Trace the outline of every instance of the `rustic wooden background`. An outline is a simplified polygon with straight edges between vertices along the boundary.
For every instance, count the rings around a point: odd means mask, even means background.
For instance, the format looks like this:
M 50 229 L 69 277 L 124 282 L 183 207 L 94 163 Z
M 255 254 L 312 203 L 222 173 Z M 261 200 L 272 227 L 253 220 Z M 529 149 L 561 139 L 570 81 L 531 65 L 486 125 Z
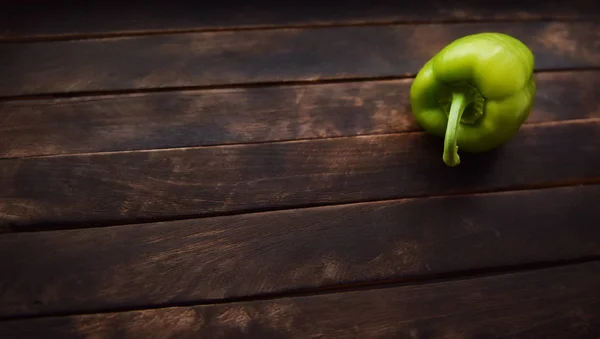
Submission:
M 315 4 L 217 2 L 187 5 L 179 1 L 111 5 L 106 2 L 3 1 L 0 16 L 0 338 L 408 338 L 600 338 L 600 10 L 597 1 L 454 1 L 422 0 L 409 3 L 386 1 L 357 4 L 326 2 Z M 535 53 L 538 91 L 533 112 L 516 137 L 498 150 L 476 155 L 461 153 L 462 165 L 450 169 L 441 162 L 442 140 L 424 134 L 411 115 L 408 95 L 412 77 L 429 58 L 456 37 L 483 31 L 507 32 L 524 41 Z

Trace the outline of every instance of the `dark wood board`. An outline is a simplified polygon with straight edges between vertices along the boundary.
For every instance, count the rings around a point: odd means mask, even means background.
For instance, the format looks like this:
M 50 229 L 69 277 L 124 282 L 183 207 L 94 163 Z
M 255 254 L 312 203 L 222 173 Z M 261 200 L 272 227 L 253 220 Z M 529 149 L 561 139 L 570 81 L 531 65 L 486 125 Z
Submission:
M 0 102 L 0 158 L 26 157 L 44 155 L 112 151 L 152 149 L 334 137 L 420 131 L 411 113 L 409 94 L 411 79 L 238 89 L 229 89 L 82 97 L 78 98 L 26 100 Z M 600 96 L 600 71 L 577 71 L 540 73 L 536 74 L 537 94 L 528 122 L 542 122 L 594 118 L 600 118 L 600 111 L 596 110 L 594 104 Z
M 574 338 L 595 338 L 600 336 L 600 295 L 597 290 L 600 283 L 600 263 L 591 263 L 542 270 L 428 284 L 299 297 L 237 303 L 85 315 L 10 321 L 0 323 L 0 338 L 82 338 L 95 339 L 116 338 L 139 339 L 234 338 L 244 337 L 259 338 L 541 338 L 553 339 Z
M 331 25 L 346 25 L 392 22 L 412 22 L 486 20 L 580 19 L 599 17 L 598 8 L 593 0 L 551 1 L 491 1 L 461 0 L 443 1 L 439 0 L 348 2 L 342 5 L 338 2 L 297 2 L 293 4 L 274 1 L 254 1 L 250 3 L 242 1 L 199 1 L 195 2 L 175 0 L 168 1 L 122 2 L 117 9 L 105 1 L 55 1 L 49 2 L 15 0 L 3 2 L 0 24 L 0 39 L 7 40 L 60 37 L 69 38 L 123 34 L 146 34 L 175 31 L 256 28 L 284 26 Z
M 191 86 L 214 86 L 287 81 L 309 81 L 323 79 L 344 79 L 411 76 L 415 74 L 431 57 L 452 40 L 470 34 L 485 31 L 496 31 L 510 34 L 520 39 L 530 47 L 536 55 L 536 70 L 592 68 L 600 66 L 600 24 L 595 22 L 566 23 L 541 21 L 535 22 L 486 23 L 384 26 L 197 33 L 73 41 L 0 44 L 0 96 L 15 96 L 54 93 L 160 89 L 170 89 Z
M 331 288 L 340 285 L 438 276 L 444 274 L 571 260 L 600 256 L 600 214 L 596 211 L 600 195 L 600 185 L 513 192 L 355 204 L 150 224 L 48 232 L 21 233 L 0 236 L 0 258 L 11 258 L 0 262 L 0 317 L 10 317 L 142 308 L 213 301 L 221 299 L 285 293 L 301 290 Z
M 461 153 L 463 161 L 459 167 L 449 168 L 442 161 L 442 140 L 419 132 L 414 133 L 255 144 L 206 147 L 181 149 L 109 153 L 0 160 L 0 220 L 17 230 L 42 229 L 51 227 L 82 226 L 150 221 L 262 210 L 420 196 L 500 190 L 571 184 L 600 181 L 600 119 L 589 119 L 537 124 L 523 127 L 514 139 L 496 150 L 480 154 Z

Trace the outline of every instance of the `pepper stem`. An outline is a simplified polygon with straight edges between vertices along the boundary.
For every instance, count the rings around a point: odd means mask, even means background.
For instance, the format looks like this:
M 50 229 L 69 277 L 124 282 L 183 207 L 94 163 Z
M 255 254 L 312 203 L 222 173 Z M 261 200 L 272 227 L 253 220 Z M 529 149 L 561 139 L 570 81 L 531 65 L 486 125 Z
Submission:
M 455 92 L 452 95 L 452 102 L 449 114 L 446 130 L 444 144 L 443 160 L 448 166 L 452 167 L 460 164 L 460 158 L 457 152 L 458 151 L 457 142 L 457 133 L 460 120 L 465 109 L 469 103 L 466 97 L 465 93 Z

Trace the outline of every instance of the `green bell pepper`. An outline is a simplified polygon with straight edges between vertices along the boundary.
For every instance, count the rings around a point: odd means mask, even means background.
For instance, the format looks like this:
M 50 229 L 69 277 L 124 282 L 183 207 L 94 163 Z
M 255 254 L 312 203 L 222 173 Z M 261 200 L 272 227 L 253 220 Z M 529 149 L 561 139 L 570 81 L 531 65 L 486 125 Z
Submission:
M 411 86 L 410 97 L 413 114 L 420 125 L 429 133 L 444 138 L 443 160 L 449 167 L 460 164 L 459 149 L 469 152 L 482 152 L 490 150 L 504 143 L 513 137 L 527 118 L 532 107 L 536 91 L 533 75 L 534 65 L 534 57 L 530 49 L 520 41 L 513 37 L 502 33 L 480 33 L 466 36 L 453 41 L 428 61 L 418 73 Z

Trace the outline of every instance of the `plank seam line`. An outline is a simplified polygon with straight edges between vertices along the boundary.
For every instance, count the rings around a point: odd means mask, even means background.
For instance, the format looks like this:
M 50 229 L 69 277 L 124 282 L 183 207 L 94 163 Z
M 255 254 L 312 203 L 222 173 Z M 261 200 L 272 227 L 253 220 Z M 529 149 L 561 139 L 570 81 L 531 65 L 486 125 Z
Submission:
M 280 139 L 255 141 L 211 143 L 202 145 L 173 147 L 168 146 L 164 147 L 148 149 L 129 149 L 105 151 L 77 152 L 39 154 L 19 156 L 0 156 L 0 161 L 46 158 L 106 155 L 151 152 L 174 151 L 181 151 L 208 148 L 249 146 L 256 145 L 304 142 L 315 142 L 331 140 L 357 138 L 397 136 L 413 134 L 426 134 L 419 126 L 415 126 L 415 128 L 397 132 L 372 132 L 360 134 L 322 137 L 308 137 L 292 139 L 288 139 L 284 138 Z M 533 122 L 525 122 L 522 128 L 526 128 L 563 125 L 583 123 L 594 123 L 600 121 L 600 118 L 591 117 L 589 118 L 583 118 Z
M 419 129 L 399 132 L 363 134 L 359 135 L 336 136 L 317 138 L 288 139 L 245 142 L 191 146 L 164 148 L 144 149 L 109 151 L 87 152 L 56 154 L 36 155 L 17 157 L 0 157 L 0 160 L 6 161 L 17 160 L 27 160 L 71 157 L 94 156 L 121 155 L 134 153 L 138 154 L 143 153 L 157 153 L 179 151 L 190 151 L 208 148 L 236 148 L 248 146 L 275 144 L 287 144 L 320 142 L 324 142 L 330 140 L 357 139 L 373 138 L 374 137 L 381 138 L 385 137 L 409 135 L 413 134 L 418 135 L 426 135 L 425 131 Z M 523 124 L 522 129 L 527 129 L 539 127 L 596 123 L 600 122 L 600 118 L 592 117 L 590 118 L 584 118 L 554 121 L 531 122 Z
M 26 36 L 0 36 L 0 44 L 17 43 L 28 43 L 74 41 L 101 40 L 172 35 L 183 34 L 215 33 L 228 32 L 244 32 L 290 30 L 312 30 L 338 28 L 369 27 L 391 26 L 448 25 L 498 23 L 518 23 L 541 22 L 572 23 L 578 23 L 595 22 L 599 16 L 591 15 L 579 17 L 566 17 L 544 16 L 525 18 L 488 18 L 456 19 L 422 20 L 392 20 L 372 21 L 350 20 L 344 22 L 279 25 L 275 24 L 269 25 L 246 25 L 223 27 L 190 28 L 172 29 L 125 30 L 116 32 L 61 34 L 42 34 Z
M 281 212 L 294 210 L 313 209 L 377 203 L 390 203 L 417 200 L 450 198 L 455 197 L 463 197 L 475 195 L 508 194 L 529 191 L 547 190 L 571 187 L 587 187 L 600 185 L 600 177 L 595 178 L 571 181 L 559 181 L 548 184 L 513 186 L 495 189 L 485 189 L 465 191 L 453 191 L 442 194 L 429 194 L 406 196 L 396 196 L 379 199 L 313 204 L 301 204 L 292 206 L 251 208 L 225 212 L 214 212 L 210 213 L 182 215 L 167 217 L 156 217 L 138 218 L 122 221 L 85 222 L 81 221 L 42 223 L 34 223 L 24 226 L 16 226 L 7 221 L 0 230 L 0 237 L 19 233 L 42 232 L 56 232 L 74 230 L 83 230 L 96 228 L 119 227 L 150 224 L 188 220 L 214 218 L 224 218 L 252 214 L 260 214 Z M 61 225 L 64 227 L 57 227 L 48 225 Z
M 407 288 L 413 286 L 422 286 L 480 279 L 484 280 L 507 275 L 517 275 L 587 264 L 600 261 L 600 255 L 591 255 L 578 258 L 531 262 L 522 264 L 504 265 L 493 267 L 471 269 L 440 273 L 429 275 L 422 275 L 384 280 L 366 281 L 348 284 L 336 284 L 313 288 L 301 288 L 280 292 L 265 293 L 246 296 L 232 297 L 220 299 L 193 300 L 181 302 L 167 302 L 148 305 L 137 305 L 126 307 L 111 307 L 80 311 L 51 312 L 44 314 L 1 316 L 0 322 L 59 317 L 117 313 L 147 310 L 157 310 L 178 307 L 186 307 L 207 306 L 253 302 L 262 302 L 287 298 L 301 298 L 350 293 L 365 292 L 390 288 Z
M 0 102 L 5 102 L 31 100 L 70 99 L 84 97 L 113 96 L 123 95 L 182 92 L 236 89 L 267 88 L 283 87 L 310 86 L 333 84 L 358 83 L 393 81 L 414 79 L 416 74 L 411 73 L 400 75 L 351 77 L 330 77 L 299 80 L 265 81 L 228 83 L 208 85 L 182 86 L 173 86 L 142 88 L 128 89 L 104 90 L 88 90 L 68 92 L 52 92 L 32 94 L 6 95 L 0 95 Z M 533 71 L 537 74 L 554 73 L 579 72 L 593 72 L 600 71 L 600 65 L 598 66 L 587 66 L 581 67 L 577 66 L 560 68 L 553 68 L 537 69 Z

